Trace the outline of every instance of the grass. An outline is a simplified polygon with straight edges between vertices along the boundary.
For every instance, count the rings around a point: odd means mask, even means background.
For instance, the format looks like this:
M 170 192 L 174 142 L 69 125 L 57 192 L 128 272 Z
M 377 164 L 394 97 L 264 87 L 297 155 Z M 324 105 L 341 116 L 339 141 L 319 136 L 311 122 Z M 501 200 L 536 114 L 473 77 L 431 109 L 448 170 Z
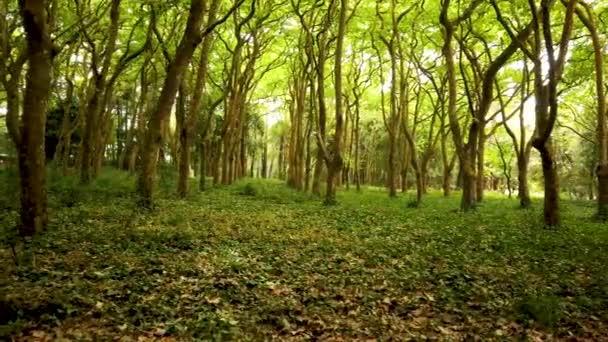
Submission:
M 471 214 L 458 213 L 458 193 L 447 199 L 431 192 L 417 209 L 406 207 L 412 195 L 389 199 L 384 191 L 373 190 L 338 192 L 338 206 L 323 206 L 320 199 L 293 191 L 277 181 L 244 180 L 230 187 L 213 188 L 180 201 L 173 196 L 172 181 L 166 178 L 154 211 L 138 211 L 132 194 L 134 181 L 129 175 L 107 169 L 95 183 L 83 188 L 70 178 L 50 177 L 51 223 L 48 232 L 34 239 L 27 249 L 19 251 L 20 264 L 16 267 L 5 244 L 0 251 L 0 338 L 66 338 L 80 340 L 115 339 L 216 340 L 387 339 L 405 340 L 431 338 L 458 340 L 467 339 L 543 339 L 575 337 L 598 339 L 608 339 L 608 226 L 591 221 L 595 206 L 587 202 L 563 202 L 563 227 L 558 230 L 542 230 L 540 201 L 530 210 L 517 210 L 517 201 L 490 194 L 486 202 Z M 18 219 L 10 209 L 11 214 L 5 222 Z

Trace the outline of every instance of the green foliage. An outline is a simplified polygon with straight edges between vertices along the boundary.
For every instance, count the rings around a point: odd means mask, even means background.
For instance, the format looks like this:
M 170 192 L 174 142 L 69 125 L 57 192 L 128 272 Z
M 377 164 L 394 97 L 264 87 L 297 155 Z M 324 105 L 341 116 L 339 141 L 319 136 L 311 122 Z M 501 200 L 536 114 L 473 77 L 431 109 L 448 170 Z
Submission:
M 248 196 L 256 196 L 258 193 L 258 191 L 255 185 L 251 183 L 246 183 L 240 193 L 243 195 Z
M 51 221 L 48 232 L 35 238 L 28 249 L 16 251 L 32 262 L 17 267 L 9 262 L 0 263 L 0 302 L 0 336 L 7 338 L 21 334 L 59 338 L 99 340 L 118 336 L 210 340 L 245 340 L 327 338 L 357 339 L 408 336 L 415 340 L 432 337 L 449 340 L 483 339 L 567 338 L 574 336 L 597 340 L 606 338 L 608 315 L 608 278 L 603 270 L 608 261 L 605 251 L 608 231 L 604 225 L 585 220 L 595 208 L 578 202 L 564 202 L 564 227 L 556 231 L 541 230 L 539 204 L 528 211 L 515 210 L 518 201 L 489 195 L 484 206 L 466 216 L 458 212 L 458 194 L 446 199 L 432 192 L 425 200 L 425 205 L 413 211 L 405 208 L 406 199 L 388 199 L 382 189 L 364 188 L 362 192 L 338 192 L 339 206 L 323 207 L 317 199 L 291 190 L 278 182 L 247 179 L 226 188 L 212 188 L 185 201 L 175 200 L 170 193 L 159 194 L 157 211 L 138 211 L 127 195 L 134 183 L 128 174 L 107 169 L 90 188 L 80 188 L 72 178 L 50 177 Z M 83 200 L 71 207 L 63 204 L 58 194 L 71 189 L 82 193 Z M 0 249 L 1 260 L 10 260 L 10 250 Z M 241 196 L 245 189 L 254 189 L 255 195 Z
M 561 313 L 561 302 L 560 298 L 552 294 L 546 295 L 531 295 L 524 298 L 521 301 L 517 306 L 517 312 L 522 320 L 526 321 L 531 319 L 546 328 L 553 328 L 559 321 Z
M 47 181 L 51 207 L 71 207 L 79 205 L 88 205 L 93 202 L 108 200 L 109 201 L 118 198 L 130 198 L 134 191 L 134 187 L 135 179 L 133 175 L 114 169 L 110 168 L 103 169 L 100 175 L 90 183 L 85 185 L 80 184 L 80 180 L 78 175 L 63 175 L 61 171 L 57 167 L 50 166 L 47 170 L 48 177 Z
M 230 187 L 232 188 L 237 194 L 250 197 L 255 197 L 256 200 L 265 201 L 269 203 L 287 204 L 288 203 L 301 203 L 311 198 L 309 195 L 295 192 L 284 186 L 283 182 L 273 180 L 249 179 L 240 180 Z
M 178 179 L 175 166 L 168 164 L 160 164 L 158 171 L 158 187 L 160 191 L 166 192 L 170 192 L 175 190 L 177 186 L 177 179 Z
M 19 195 L 20 191 L 18 173 L 15 167 L 10 167 L 5 169 L 0 169 L 0 197 L 0 248 L 5 248 L 14 245 L 18 232 L 17 230 L 19 221 Z M 9 262 L 10 258 L 5 261 Z

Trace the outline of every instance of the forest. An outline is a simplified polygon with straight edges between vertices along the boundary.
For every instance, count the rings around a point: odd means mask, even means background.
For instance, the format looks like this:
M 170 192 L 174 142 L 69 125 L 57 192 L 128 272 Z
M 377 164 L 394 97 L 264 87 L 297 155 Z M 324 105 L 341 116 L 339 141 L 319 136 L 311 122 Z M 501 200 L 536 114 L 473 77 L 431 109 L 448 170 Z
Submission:
M 608 0 L 170 0 L 0 0 L 0 341 L 57 341 L 320 340 L 327 341 L 374 340 L 607 340 L 608 336 L 608 80 Z

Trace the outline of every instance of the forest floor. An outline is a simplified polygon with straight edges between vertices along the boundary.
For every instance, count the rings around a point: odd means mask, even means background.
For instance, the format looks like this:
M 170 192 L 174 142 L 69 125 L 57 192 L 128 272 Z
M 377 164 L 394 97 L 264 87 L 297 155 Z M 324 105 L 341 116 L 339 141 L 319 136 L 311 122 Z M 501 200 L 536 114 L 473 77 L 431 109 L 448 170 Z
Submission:
M 375 338 L 381 340 L 463 339 L 500 340 L 519 338 L 535 340 L 577 338 L 592 340 L 608 340 L 608 225 L 592 222 L 593 202 L 563 202 L 563 227 L 558 230 L 543 229 L 540 223 L 541 204 L 538 199 L 531 210 L 517 210 L 517 200 L 491 195 L 475 213 L 458 213 L 458 194 L 446 199 L 437 194 L 428 194 L 421 208 L 407 208 L 408 194 L 390 200 L 384 191 L 367 189 L 359 194 L 353 190 L 338 193 L 338 206 L 324 207 L 319 199 L 290 190 L 279 182 L 246 180 L 229 187 L 217 188 L 179 200 L 172 195 L 173 181 L 163 180 L 155 211 L 137 211 L 133 195 L 133 179 L 125 174 L 107 170 L 93 185 L 83 188 L 68 178 L 50 182 L 51 217 L 48 231 L 32 240 L 27 249 L 17 247 L 18 266 L 5 239 L 0 246 L 0 340 L 119 340 L 123 341 L 174 340 L 362 340 Z M 8 226 L 17 220 L 17 213 L 3 209 L 0 225 Z M 4 208 L 14 206 L 13 192 L 1 192 Z M 4 179 L 4 188 L 14 186 Z

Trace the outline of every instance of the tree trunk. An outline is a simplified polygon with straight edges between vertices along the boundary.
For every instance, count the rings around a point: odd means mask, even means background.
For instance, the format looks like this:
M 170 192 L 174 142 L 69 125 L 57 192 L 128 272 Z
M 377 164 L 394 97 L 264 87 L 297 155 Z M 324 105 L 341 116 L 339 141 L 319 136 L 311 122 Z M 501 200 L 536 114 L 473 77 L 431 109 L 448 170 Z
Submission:
M 598 194 L 598 211 L 597 215 L 598 219 L 604 221 L 608 220 L 608 164 L 600 164 L 597 168 L 598 188 L 597 186 Z
M 395 134 L 389 134 L 389 150 L 387 170 L 387 182 L 386 186 L 388 187 L 389 191 L 389 197 L 393 198 L 397 197 L 396 183 L 395 164 L 395 148 L 396 150 Z
M 451 170 L 444 169 L 442 180 L 442 184 L 443 194 L 444 197 L 449 197 L 451 193 L 451 180 L 452 176 L 451 174 Z
M 597 104 L 597 133 L 598 155 L 598 162 L 597 171 L 598 185 L 597 189 L 598 193 L 598 207 L 597 218 L 602 221 L 608 221 L 608 132 L 607 121 L 608 111 L 606 104 L 606 95 L 604 92 L 604 67 L 604 54 L 601 41 L 598 33 L 595 21 L 595 16 L 591 7 L 583 1 L 579 1 L 585 11 L 578 7 L 576 9 L 577 16 L 591 34 L 593 48 L 594 50 L 595 81 Z
M 528 182 L 528 163 L 527 159 L 523 158 L 518 158 L 518 196 L 520 200 L 520 208 L 529 208 L 531 204 L 529 189 Z
M 477 179 L 475 174 L 472 170 L 468 170 L 465 168 L 463 168 L 462 177 L 462 191 L 461 210 L 465 212 L 475 209 L 476 183 Z
M 213 184 L 216 185 L 220 184 L 221 178 L 221 174 L 220 170 L 221 166 L 221 157 L 222 153 L 221 148 L 221 143 L 219 142 L 215 142 L 210 144 L 210 146 L 213 150 L 213 156 L 214 156 L 212 164 L 213 178 Z
M 415 171 L 416 181 L 416 207 L 420 206 L 424 192 L 424 185 L 423 174 L 419 168 Z
M 207 165 L 206 144 L 205 142 L 201 142 L 200 146 L 199 167 L 199 191 L 205 191 L 206 189 L 206 185 Z
M 551 140 L 549 140 L 543 147 L 539 149 L 541 156 L 545 190 L 544 207 L 544 221 L 547 226 L 555 227 L 560 225 L 559 204 L 559 187 L 557 165 L 554 156 L 554 152 Z
M 485 147 L 486 140 L 484 130 L 482 127 L 479 137 L 479 143 L 477 151 L 477 167 L 476 202 L 483 202 L 484 192 L 486 184 L 484 167 Z
M 354 141 L 355 147 L 354 167 L 353 165 L 354 171 L 354 179 L 356 187 L 358 193 L 361 189 L 360 164 L 359 160 L 360 150 L 360 116 L 359 101 L 358 96 L 355 101 L 355 136 Z
M 98 70 L 97 60 L 98 58 L 94 53 L 92 56 L 93 87 L 89 96 L 86 111 L 84 134 L 82 138 L 82 149 L 81 153 L 80 178 L 81 183 L 86 184 L 96 175 L 96 156 L 101 148 L 100 141 L 100 127 L 106 123 L 102 119 L 106 103 L 104 97 L 108 96 L 106 90 L 108 83 L 106 78 L 111 66 L 112 56 L 115 49 L 118 33 L 119 26 L 120 6 L 121 0 L 112 0 L 112 5 L 110 11 L 110 25 L 108 29 L 108 40 L 102 57 L 102 69 Z
M 138 183 L 138 192 L 141 197 L 142 205 L 147 206 L 151 206 L 156 173 L 156 169 L 158 154 L 162 140 L 161 129 L 171 111 L 182 76 L 192 56 L 195 49 L 202 39 L 200 29 L 203 14 L 204 4 L 204 0 L 192 0 L 186 30 L 175 55 L 169 66 L 163 87 L 158 102 L 156 110 L 148 122 L 148 129 L 145 140 L 144 149 L 142 152 L 142 169 L 139 176 Z
M 333 140 L 333 147 L 331 152 L 326 156 L 328 167 L 327 185 L 325 201 L 326 204 L 336 204 L 336 177 L 339 177 L 340 171 L 343 165 L 343 160 L 341 154 L 341 148 L 343 129 L 343 115 L 342 82 L 342 62 L 343 46 L 346 29 L 346 16 L 348 0 L 341 0 L 338 32 L 336 45 L 334 69 L 335 103 L 335 128 Z
M 278 164 L 279 173 L 278 178 L 282 180 L 284 179 L 283 167 L 284 155 L 285 151 L 284 144 L 284 137 L 280 135 L 279 144 Z
M 310 188 L 310 183 L 312 164 L 311 142 L 312 126 L 312 120 L 308 119 L 305 141 L 306 147 L 305 165 L 304 180 L 304 192 L 308 192 Z
M 188 181 L 190 169 L 190 137 L 188 124 L 186 117 L 186 87 L 183 81 L 179 88 L 176 112 L 177 125 L 180 130 L 176 132 L 179 136 L 179 144 L 178 175 L 177 193 L 179 198 L 185 198 L 188 192 Z M 190 113 L 190 115 L 194 115 L 194 113 Z
M 265 179 L 269 177 L 268 170 L 268 143 L 266 142 L 266 138 L 264 138 L 264 143 L 262 157 L 261 173 L 261 177 Z
M 462 165 L 462 191 L 461 210 L 467 212 L 475 209 L 476 202 L 477 188 L 476 190 L 478 180 L 476 172 L 476 161 L 478 141 L 479 127 L 474 121 L 469 128 L 469 141 L 466 145 L 461 161 Z
M 324 159 L 322 151 L 318 148 L 317 149 L 316 162 L 313 174 L 312 191 L 314 195 L 320 196 L 321 192 L 320 186 L 321 182 L 321 176 L 323 171 Z
M 45 229 L 48 221 L 47 206 L 45 156 L 45 132 L 46 116 L 49 92 L 51 81 L 52 59 L 52 44 L 49 33 L 46 13 L 47 1 L 24 0 L 19 2 L 23 24 L 27 39 L 27 58 L 30 64 L 27 71 L 20 139 L 18 147 L 18 157 L 21 191 L 21 224 L 18 230 L 22 236 L 30 236 Z
M 317 92 L 310 95 L 315 96 L 318 101 L 318 127 L 319 131 L 317 137 L 317 158 L 314 172 L 313 189 L 313 194 L 320 196 L 320 182 L 324 164 L 327 166 L 328 176 L 329 178 L 329 170 L 330 166 L 329 157 L 325 152 L 326 148 L 326 123 L 327 109 L 325 95 L 325 66 L 327 58 L 327 31 L 329 30 L 331 23 L 330 13 L 335 2 L 331 2 L 329 10 L 323 24 L 322 31 L 318 33 L 316 41 L 318 51 L 317 62 L 315 66 L 317 86 Z

